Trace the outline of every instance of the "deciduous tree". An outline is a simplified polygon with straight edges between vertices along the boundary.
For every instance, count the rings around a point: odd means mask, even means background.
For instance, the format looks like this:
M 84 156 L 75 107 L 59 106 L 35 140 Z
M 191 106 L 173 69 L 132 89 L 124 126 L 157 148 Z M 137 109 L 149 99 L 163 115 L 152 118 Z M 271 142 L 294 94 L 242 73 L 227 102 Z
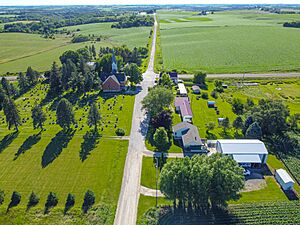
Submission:
M 101 120 L 101 116 L 97 107 L 95 103 L 94 101 L 90 107 L 88 115 L 88 125 L 90 126 L 94 126 L 95 130 L 96 132 L 97 130 L 97 125 L 100 121 Z
M 46 115 L 43 111 L 40 105 L 35 105 L 32 110 L 32 114 L 33 124 L 34 129 L 36 129 L 38 126 L 41 130 L 43 129 L 43 125 L 46 120 Z
M 262 132 L 261 128 L 257 122 L 253 122 L 255 123 L 252 123 L 249 127 L 246 132 L 245 137 L 249 139 L 261 139 L 262 137 Z
M 155 134 L 154 132 L 153 138 L 155 146 L 158 150 L 163 150 L 167 149 L 167 148 L 169 144 L 168 134 L 167 133 L 164 127 L 159 127 L 161 128 L 156 129 Z
M 70 128 L 71 124 L 74 124 L 75 122 L 75 118 L 73 110 L 72 105 L 67 99 L 64 98 L 59 101 L 56 112 L 57 120 L 57 124 L 58 124 L 65 130 Z

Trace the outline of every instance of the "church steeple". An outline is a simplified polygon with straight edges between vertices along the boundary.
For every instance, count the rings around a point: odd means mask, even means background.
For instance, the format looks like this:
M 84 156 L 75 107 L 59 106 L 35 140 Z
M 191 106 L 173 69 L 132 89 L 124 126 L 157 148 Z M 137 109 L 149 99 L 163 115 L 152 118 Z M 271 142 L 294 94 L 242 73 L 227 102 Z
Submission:
M 112 57 L 112 72 L 113 74 L 117 73 L 118 70 L 117 63 L 115 55 L 115 52 L 113 48 Z

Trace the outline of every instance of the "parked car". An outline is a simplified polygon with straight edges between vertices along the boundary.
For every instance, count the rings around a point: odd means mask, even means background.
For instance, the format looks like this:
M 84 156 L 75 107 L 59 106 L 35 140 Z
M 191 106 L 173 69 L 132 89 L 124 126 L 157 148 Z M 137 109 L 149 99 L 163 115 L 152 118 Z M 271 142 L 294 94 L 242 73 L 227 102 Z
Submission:
M 251 167 L 251 163 L 243 163 L 239 165 L 242 166 L 244 168 L 250 168 Z
M 243 175 L 245 176 L 249 176 L 251 173 L 249 170 L 245 169 L 244 168 Z

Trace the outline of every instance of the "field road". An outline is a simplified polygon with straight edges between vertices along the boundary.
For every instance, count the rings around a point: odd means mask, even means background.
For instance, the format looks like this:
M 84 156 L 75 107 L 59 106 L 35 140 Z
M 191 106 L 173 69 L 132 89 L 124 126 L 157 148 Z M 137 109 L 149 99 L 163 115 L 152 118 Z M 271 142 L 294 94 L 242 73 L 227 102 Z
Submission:
M 277 78 L 284 77 L 300 77 L 300 73 L 262 73 L 260 74 L 207 74 L 207 78 L 244 78 L 266 78 L 271 77 L 269 78 L 274 78 L 279 77 Z M 192 74 L 180 74 L 177 76 L 181 79 L 192 79 L 194 75 Z
M 149 63 L 147 70 L 143 75 L 143 80 L 141 84 L 141 91 L 136 95 L 135 99 L 131 131 L 130 135 L 128 151 L 125 164 L 123 177 L 121 189 L 119 197 L 117 209 L 114 222 L 114 225 L 135 225 L 137 218 L 137 213 L 140 191 L 140 186 L 141 174 L 143 151 L 145 147 L 145 143 L 144 142 L 148 127 L 148 120 L 142 107 L 141 102 L 148 92 L 148 87 L 154 86 L 155 77 L 158 75 L 154 73 L 153 66 L 154 68 L 154 60 L 156 39 L 156 35 L 157 23 L 155 19 L 153 35 L 153 39 L 150 58 Z

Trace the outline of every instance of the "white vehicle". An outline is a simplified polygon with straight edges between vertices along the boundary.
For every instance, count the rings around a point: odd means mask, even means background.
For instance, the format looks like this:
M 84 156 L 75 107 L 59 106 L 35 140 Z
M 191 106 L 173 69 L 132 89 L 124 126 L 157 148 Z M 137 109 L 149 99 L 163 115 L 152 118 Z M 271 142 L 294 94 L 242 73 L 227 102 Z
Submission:
M 242 166 L 244 168 L 250 168 L 251 167 L 251 163 L 241 163 L 240 166 Z
M 249 170 L 245 169 L 244 168 L 243 175 L 245 176 L 249 176 L 251 173 Z

